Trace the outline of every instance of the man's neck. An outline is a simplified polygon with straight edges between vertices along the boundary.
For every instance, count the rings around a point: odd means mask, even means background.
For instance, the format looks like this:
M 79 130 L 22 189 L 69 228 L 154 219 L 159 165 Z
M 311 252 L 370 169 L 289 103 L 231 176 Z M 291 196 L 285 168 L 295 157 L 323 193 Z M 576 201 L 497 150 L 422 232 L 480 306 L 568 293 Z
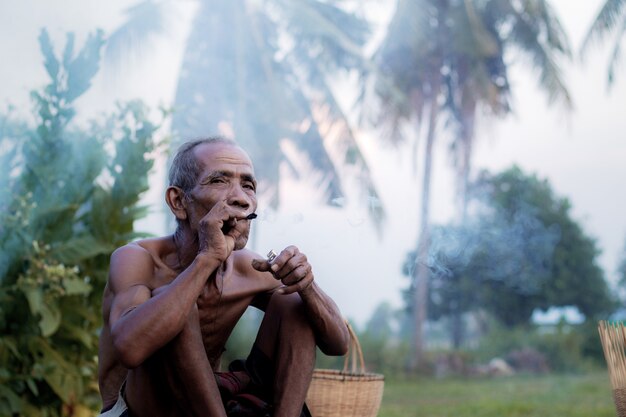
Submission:
M 179 225 L 173 235 L 172 235 L 175 247 L 178 263 L 178 267 L 182 270 L 186 269 L 194 260 L 198 252 L 199 245 L 197 235 L 191 232 L 191 230 L 185 225 Z

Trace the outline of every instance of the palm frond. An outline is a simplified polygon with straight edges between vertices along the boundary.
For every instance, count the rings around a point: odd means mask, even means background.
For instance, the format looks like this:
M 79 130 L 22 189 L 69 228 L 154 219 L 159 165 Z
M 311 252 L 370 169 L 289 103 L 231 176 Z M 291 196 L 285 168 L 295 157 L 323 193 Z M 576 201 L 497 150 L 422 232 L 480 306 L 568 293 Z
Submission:
M 220 126 L 228 126 L 233 135 L 249 153 L 254 161 L 262 192 L 275 204 L 280 204 L 279 168 L 285 161 L 295 174 L 300 167 L 282 147 L 286 140 L 297 148 L 299 157 L 304 155 L 307 160 L 305 165 L 314 171 L 326 199 L 330 201 L 342 195 L 341 178 L 324 142 L 322 129 L 311 113 L 318 103 L 332 97 L 326 89 L 324 77 L 333 71 L 363 65 L 361 48 L 367 33 L 365 24 L 332 3 L 310 0 L 287 1 L 277 0 L 243 8 L 237 3 L 226 0 L 202 3 L 191 31 L 179 81 L 176 100 L 179 111 L 174 114 L 173 127 L 185 139 L 220 131 Z M 308 72 L 314 67 L 315 74 Z
M 475 50 L 479 56 L 494 56 L 500 52 L 500 46 L 493 33 L 491 33 L 484 23 L 479 13 L 474 4 L 471 0 L 464 0 L 465 14 L 469 23 L 469 27 L 465 28 L 461 28 L 455 27 L 455 31 L 464 35 L 464 37 L 468 37 L 473 40 Z
M 325 110 L 322 115 L 318 112 L 312 112 L 319 115 L 318 124 L 323 120 L 328 126 L 327 132 L 324 137 L 333 136 L 336 150 L 340 153 L 342 159 L 336 165 L 351 167 L 356 170 L 362 201 L 366 204 L 370 218 L 380 234 L 382 225 L 385 219 L 385 212 L 382 204 L 373 204 L 374 201 L 380 201 L 380 197 L 372 178 L 371 171 L 365 158 L 361 151 L 356 135 L 350 124 L 350 120 L 337 101 L 331 88 L 326 81 L 319 66 L 314 66 L 310 68 L 313 72 L 317 72 L 316 76 L 310 75 L 310 84 L 316 86 L 316 92 L 321 94 L 318 107 Z
M 609 87 L 614 83 L 615 79 L 615 74 L 618 68 L 619 64 L 621 60 L 621 41 L 626 30 L 626 17 L 622 23 L 621 29 L 617 35 L 612 54 L 609 61 L 608 78 L 608 85 Z
M 334 5 L 314 0 L 283 1 L 278 2 L 282 7 L 285 23 L 290 35 L 298 41 L 298 47 L 311 51 L 317 56 L 323 58 L 325 63 L 334 67 L 350 68 L 358 64 L 362 55 L 362 48 L 366 41 L 369 33 L 369 27 L 363 19 Z
M 126 17 L 123 23 L 108 37 L 104 55 L 104 60 L 108 67 L 115 68 L 124 62 L 128 62 L 129 58 L 138 61 L 149 52 L 151 43 L 161 36 L 167 35 L 171 26 L 179 15 L 175 2 L 148 0 L 142 0 L 137 4 L 128 8 L 125 12 Z
M 623 33 L 624 29 L 624 22 L 626 10 L 626 0 L 606 0 L 604 4 L 598 13 L 587 33 L 582 43 L 580 51 L 581 56 L 585 55 L 593 43 L 602 41 L 607 35 L 619 25 Z
M 568 58 L 572 58 L 571 46 L 567 34 L 556 13 L 546 0 L 542 0 L 539 4 L 540 12 L 539 10 L 538 19 L 541 23 L 543 27 L 542 29 L 546 36 L 546 44 L 549 45 L 551 50 L 555 50 L 561 53 Z
M 531 57 L 533 66 L 539 73 L 539 85 L 547 92 L 549 103 L 561 101 L 569 110 L 572 106 L 572 99 L 562 77 L 562 73 L 561 69 L 556 61 L 557 56 L 551 48 L 551 45 L 545 45 L 540 41 L 541 37 L 537 30 L 535 21 L 519 12 L 514 11 L 515 21 L 510 36 L 513 43 L 519 48 L 521 52 Z

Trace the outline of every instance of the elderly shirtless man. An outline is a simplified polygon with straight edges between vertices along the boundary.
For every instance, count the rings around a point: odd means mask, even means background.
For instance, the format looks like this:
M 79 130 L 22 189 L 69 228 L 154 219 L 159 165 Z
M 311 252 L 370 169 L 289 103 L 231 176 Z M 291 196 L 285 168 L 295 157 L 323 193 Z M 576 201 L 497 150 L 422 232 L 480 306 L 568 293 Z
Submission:
M 252 162 L 246 153 L 232 141 L 220 137 L 185 143 L 175 156 L 170 172 L 166 200 L 179 225 L 173 235 L 135 242 L 117 249 L 111 257 L 109 279 L 103 297 L 104 325 L 100 340 L 99 379 L 104 415 L 148 417 L 173 416 L 258 416 L 293 417 L 309 415 L 304 402 L 314 366 L 316 344 L 327 355 L 343 355 L 347 350 L 349 335 L 336 304 L 316 285 L 311 267 L 305 255 L 295 246 L 286 247 L 271 262 L 244 248 L 248 239 L 251 215 L 257 209 L 256 186 Z M 250 304 L 266 312 L 248 359 L 232 363 L 230 372 L 220 372 L 220 358 L 231 331 Z

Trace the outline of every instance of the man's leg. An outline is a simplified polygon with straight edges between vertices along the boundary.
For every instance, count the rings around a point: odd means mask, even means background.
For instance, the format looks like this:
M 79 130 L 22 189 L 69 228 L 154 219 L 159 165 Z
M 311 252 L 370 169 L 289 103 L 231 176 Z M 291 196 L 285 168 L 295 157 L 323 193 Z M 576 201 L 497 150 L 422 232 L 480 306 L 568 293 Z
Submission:
M 274 417 L 295 417 L 300 416 L 312 376 L 315 363 L 316 344 L 313 332 L 305 315 L 304 307 L 298 294 L 284 295 L 274 293 L 268 305 L 253 349 L 258 349 L 270 360 L 273 366 L 273 373 L 272 396 L 274 407 Z
M 199 323 L 197 308 L 194 306 L 187 323 L 179 335 L 147 361 L 139 367 L 129 372 L 126 389 L 126 399 L 132 416 L 145 417 L 177 416 L 181 415 L 196 416 L 226 417 L 214 375 L 203 345 Z

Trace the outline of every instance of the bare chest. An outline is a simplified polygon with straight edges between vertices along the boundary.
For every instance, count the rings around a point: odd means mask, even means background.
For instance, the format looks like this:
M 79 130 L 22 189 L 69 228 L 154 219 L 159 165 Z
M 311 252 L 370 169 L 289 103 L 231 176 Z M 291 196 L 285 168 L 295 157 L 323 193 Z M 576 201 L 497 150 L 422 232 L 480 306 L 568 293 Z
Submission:
M 237 322 L 258 293 L 264 289 L 259 286 L 255 286 L 251 280 L 240 277 L 234 274 L 218 275 L 215 280 L 209 280 L 197 300 L 201 329 L 205 340 L 222 339 L 224 343 Z

